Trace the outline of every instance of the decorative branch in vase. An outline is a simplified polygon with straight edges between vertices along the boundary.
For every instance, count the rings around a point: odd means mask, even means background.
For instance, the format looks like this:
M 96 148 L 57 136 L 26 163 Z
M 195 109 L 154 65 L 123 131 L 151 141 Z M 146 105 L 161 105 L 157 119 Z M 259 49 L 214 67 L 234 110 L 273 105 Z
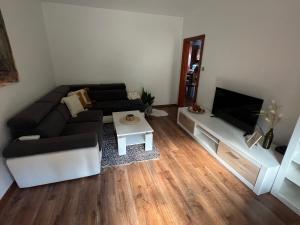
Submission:
M 260 113 L 260 114 L 269 125 L 269 131 L 265 134 L 263 143 L 262 147 L 266 149 L 270 149 L 271 145 L 273 141 L 274 135 L 274 129 L 278 124 L 281 120 L 283 116 L 282 115 L 280 112 L 280 105 L 279 107 L 275 100 L 272 100 L 267 110 L 262 110 Z

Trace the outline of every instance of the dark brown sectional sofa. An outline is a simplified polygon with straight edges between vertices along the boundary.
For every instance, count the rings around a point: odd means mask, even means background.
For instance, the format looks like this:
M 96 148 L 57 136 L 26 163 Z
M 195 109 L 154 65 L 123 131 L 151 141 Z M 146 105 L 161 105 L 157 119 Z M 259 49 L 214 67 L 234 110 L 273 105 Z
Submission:
M 144 111 L 145 107 L 141 100 L 128 100 L 126 88 L 125 84 L 121 83 L 119 84 L 97 84 L 75 85 L 64 85 L 56 88 L 29 106 L 9 120 L 7 124 L 11 131 L 14 141 L 5 148 L 2 155 L 7 159 L 8 166 L 20 187 L 25 187 L 32 186 L 85 176 L 94 174 L 98 169 L 98 165 L 94 165 L 92 172 L 87 169 L 87 173 L 79 174 L 81 170 L 73 174 L 69 171 L 70 176 L 60 177 L 60 173 L 66 174 L 62 166 L 59 174 L 50 170 L 56 168 L 52 161 L 52 154 L 66 153 L 71 150 L 77 160 L 82 161 L 78 153 L 76 156 L 76 149 L 91 149 L 95 150 L 96 146 L 101 153 L 103 133 L 103 116 L 108 116 L 117 111 L 124 111 L 137 110 Z M 68 94 L 68 92 L 77 90 L 83 88 L 88 88 L 88 93 L 92 101 L 92 106 L 88 111 L 80 112 L 76 118 L 72 118 L 66 106 L 61 103 L 61 99 Z M 43 155 L 47 168 L 41 169 L 50 173 L 49 177 L 54 177 L 54 179 L 43 181 L 43 176 L 32 183 L 22 179 L 25 176 L 29 176 L 31 171 L 30 166 L 25 163 L 24 165 L 26 171 L 21 171 L 16 161 L 22 159 L 31 159 L 37 164 L 39 163 L 36 156 L 40 156 Z M 36 140 L 20 141 L 16 138 L 27 135 L 40 135 L 40 139 Z M 76 166 L 70 165 L 70 170 L 77 171 Z M 87 164 L 86 160 L 80 163 L 86 168 Z M 35 180 L 35 176 L 30 179 Z

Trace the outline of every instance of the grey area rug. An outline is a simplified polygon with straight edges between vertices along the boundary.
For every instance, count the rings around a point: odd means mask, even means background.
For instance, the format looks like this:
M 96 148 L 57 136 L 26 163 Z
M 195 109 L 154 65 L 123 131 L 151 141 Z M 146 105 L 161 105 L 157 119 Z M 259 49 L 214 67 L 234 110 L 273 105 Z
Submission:
M 103 148 L 101 167 L 104 168 L 111 166 L 123 165 L 130 164 L 134 162 L 137 162 L 149 160 L 154 160 L 159 159 L 160 154 L 157 148 L 153 145 L 154 146 L 152 151 L 145 151 L 144 146 L 144 144 L 135 145 L 129 146 L 127 146 L 127 154 L 122 156 L 119 156 L 118 152 L 118 148 L 116 136 L 113 124 L 104 124 Z

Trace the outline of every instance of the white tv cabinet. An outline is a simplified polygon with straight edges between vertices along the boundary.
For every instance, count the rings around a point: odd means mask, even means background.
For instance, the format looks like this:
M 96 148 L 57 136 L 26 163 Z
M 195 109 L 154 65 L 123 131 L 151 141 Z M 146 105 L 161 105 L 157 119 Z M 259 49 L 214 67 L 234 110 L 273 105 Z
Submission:
M 296 126 L 290 141 L 279 171 L 272 190 L 272 194 L 275 196 L 285 204 L 299 215 L 300 215 L 300 118 L 299 118 Z
M 258 145 L 250 149 L 248 147 L 243 136 L 244 132 L 217 118 L 211 117 L 211 113 L 207 112 L 203 114 L 197 114 L 189 112 L 187 108 L 178 108 L 177 123 L 199 143 L 213 156 L 222 164 L 236 176 L 247 186 L 258 195 L 270 192 L 280 167 L 282 157 L 283 156 L 273 150 L 266 150 Z

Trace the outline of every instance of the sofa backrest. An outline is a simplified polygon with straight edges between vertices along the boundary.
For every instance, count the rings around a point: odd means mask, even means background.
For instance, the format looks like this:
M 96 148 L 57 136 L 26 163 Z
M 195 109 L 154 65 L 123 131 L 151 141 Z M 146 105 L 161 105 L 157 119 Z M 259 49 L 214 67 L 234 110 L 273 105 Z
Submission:
M 51 109 L 53 110 L 48 111 L 50 105 L 52 107 L 51 103 L 34 103 L 25 110 L 20 113 L 12 119 L 8 121 L 8 126 L 10 127 L 12 135 L 15 139 L 21 136 L 32 135 L 39 135 L 43 138 L 59 136 L 65 126 L 66 122 L 70 119 L 70 114 L 63 114 L 62 108 L 66 105 L 60 104 Z
M 85 87 L 89 88 L 89 94 L 92 100 L 97 101 L 127 100 L 127 95 L 125 83 L 118 83 L 116 84 L 73 85 L 69 86 L 65 85 L 58 87 L 42 97 L 9 120 L 8 125 L 14 138 L 26 135 L 41 135 L 41 137 L 49 137 L 58 136 L 62 131 L 66 123 L 70 119 L 70 115 L 65 105 L 61 104 L 61 99 L 67 95 L 69 91 L 77 90 Z
M 90 90 L 88 93 L 91 99 L 98 102 L 108 101 L 121 100 L 126 100 L 127 98 L 127 93 L 126 89 L 116 89 L 114 90 Z
M 62 85 L 57 87 L 53 90 L 51 91 L 53 92 L 60 93 L 64 93 L 65 94 L 69 92 L 70 90 L 70 86 L 68 85 Z
M 88 88 L 88 93 L 91 100 L 99 102 L 109 101 L 120 100 L 127 100 L 127 94 L 126 87 L 125 83 L 114 83 L 112 84 L 90 84 L 70 85 L 70 87 L 71 91 L 75 91 L 84 88 Z
M 42 136 L 47 136 L 46 132 L 43 129 L 45 126 L 38 128 L 41 123 L 50 115 L 54 116 L 50 113 L 60 105 L 61 98 L 67 95 L 67 94 L 71 87 L 65 86 L 61 86 L 56 88 L 20 112 L 8 121 L 7 124 L 9 127 L 14 138 L 21 136 L 28 135 L 38 134 Z M 60 125 L 56 124 L 58 127 Z
M 8 121 L 7 123 L 10 128 L 17 129 L 22 129 L 29 128 L 31 129 L 37 127 L 41 120 L 53 109 L 54 105 L 53 103 L 49 102 L 37 102 L 32 104 L 19 113 Z
M 126 86 L 125 83 L 113 83 L 109 84 L 88 84 L 70 85 L 70 87 L 71 91 L 75 91 L 83 88 L 87 88 L 91 91 L 95 91 L 112 90 L 117 90 L 121 89 L 126 90 Z
M 68 86 L 59 86 L 36 101 L 37 102 L 50 102 L 56 105 L 60 103 L 62 98 L 65 97 L 70 90 L 70 87 Z
M 37 127 L 36 130 L 36 134 L 40 135 L 42 138 L 46 138 L 59 136 L 62 132 L 64 128 L 67 121 L 58 109 L 59 106 L 58 106 L 48 114 L 40 123 Z

